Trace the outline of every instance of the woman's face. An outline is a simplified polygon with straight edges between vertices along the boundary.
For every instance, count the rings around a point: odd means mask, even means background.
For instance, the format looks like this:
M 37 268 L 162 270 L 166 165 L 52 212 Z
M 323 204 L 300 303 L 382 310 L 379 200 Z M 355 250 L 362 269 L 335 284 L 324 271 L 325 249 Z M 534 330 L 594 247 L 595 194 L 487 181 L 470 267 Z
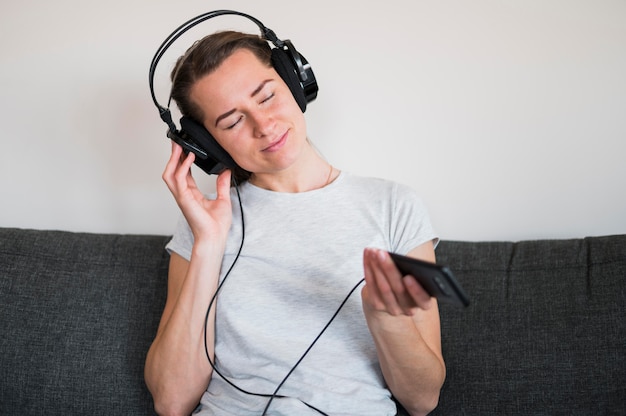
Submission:
M 216 70 L 200 79 L 191 89 L 191 98 L 203 110 L 204 116 L 203 124 L 219 143 L 243 169 L 253 173 L 272 173 L 281 171 L 294 165 L 298 160 L 307 142 L 304 116 L 286 84 L 272 67 L 268 67 L 258 60 L 253 53 L 245 49 L 240 49 L 227 58 Z

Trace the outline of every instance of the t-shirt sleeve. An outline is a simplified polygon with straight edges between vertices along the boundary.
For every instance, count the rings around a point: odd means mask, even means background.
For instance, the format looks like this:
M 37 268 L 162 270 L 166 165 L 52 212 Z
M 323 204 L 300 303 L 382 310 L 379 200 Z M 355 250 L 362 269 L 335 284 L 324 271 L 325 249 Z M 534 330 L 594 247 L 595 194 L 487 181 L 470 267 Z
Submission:
M 176 226 L 173 236 L 166 246 L 165 248 L 169 254 L 175 253 L 189 261 L 191 257 L 191 253 L 194 240 L 191 230 L 184 216 L 181 214 Z
M 406 254 L 418 246 L 432 240 L 435 247 L 438 243 L 439 239 L 432 226 L 428 211 L 424 202 L 412 188 L 399 184 L 395 185 L 392 200 L 393 200 L 390 236 L 392 251 L 402 254 Z

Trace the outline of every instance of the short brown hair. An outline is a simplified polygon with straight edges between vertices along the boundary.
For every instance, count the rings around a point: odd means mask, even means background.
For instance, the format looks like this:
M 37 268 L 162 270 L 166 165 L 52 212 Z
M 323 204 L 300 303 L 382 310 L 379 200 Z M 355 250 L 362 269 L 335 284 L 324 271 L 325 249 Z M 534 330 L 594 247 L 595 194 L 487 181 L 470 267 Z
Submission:
M 171 74 L 172 85 L 171 97 L 175 102 L 183 115 L 189 117 L 202 124 L 204 117 L 202 110 L 190 99 L 192 86 L 202 77 L 209 74 L 219 67 L 222 63 L 236 51 L 240 49 L 246 49 L 250 51 L 264 64 L 271 67 L 271 49 L 267 42 L 259 36 L 233 31 L 224 31 L 209 35 L 194 43 L 183 56 L 179 58 Z

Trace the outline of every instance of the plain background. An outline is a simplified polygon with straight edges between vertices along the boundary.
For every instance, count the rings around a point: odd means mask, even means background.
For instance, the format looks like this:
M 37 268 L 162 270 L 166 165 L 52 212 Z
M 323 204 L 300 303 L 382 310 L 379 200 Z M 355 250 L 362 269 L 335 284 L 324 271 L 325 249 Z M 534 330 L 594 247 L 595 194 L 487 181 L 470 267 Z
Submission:
M 23 0 L 0 5 L 0 187 L 0 226 L 96 232 L 170 234 L 179 212 L 160 176 L 171 149 L 162 123 L 148 93 L 148 66 L 159 44 L 181 23 L 201 13 L 227 7 L 254 15 L 283 39 L 290 39 L 313 66 L 320 88 L 318 99 L 306 110 L 310 138 L 335 167 L 358 174 L 382 177 L 409 184 L 420 193 L 428 205 L 434 225 L 442 238 L 462 240 L 517 240 L 539 238 L 564 238 L 626 233 L 626 2 L 622 0 L 474 0 L 411 0 L 379 2 L 323 0 L 304 2 L 282 0 L 217 2 L 213 1 L 111 0 L 104 2 L 69 0 Z M 259 29 L 246 19 L 225 17 L 206 21 L 184 37 L 166 54 L 156 75 L 160 101 L 167 102 L 168 75 L 175 58 L 196 39 L 217 29 L 232 28 L 257 33 Z M 196 178 L 211 193 L 214 178 L 198 173 Z

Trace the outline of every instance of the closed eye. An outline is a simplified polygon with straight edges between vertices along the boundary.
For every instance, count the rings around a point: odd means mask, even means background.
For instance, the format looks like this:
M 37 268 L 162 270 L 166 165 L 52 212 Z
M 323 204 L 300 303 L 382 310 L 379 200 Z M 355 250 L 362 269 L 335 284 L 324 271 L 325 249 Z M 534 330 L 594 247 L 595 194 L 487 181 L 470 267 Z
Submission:
M 270 94 L 265 98 L 261 101 L 261 104 L 265 103 L 270 100 L 276 95 L 273 92 Z
M 233 124 L 229 125 L 226 127 L 224 128 L 227 130 L 233 129 L 243 118 L 244 117 L 240 115 L 237 119 Z

